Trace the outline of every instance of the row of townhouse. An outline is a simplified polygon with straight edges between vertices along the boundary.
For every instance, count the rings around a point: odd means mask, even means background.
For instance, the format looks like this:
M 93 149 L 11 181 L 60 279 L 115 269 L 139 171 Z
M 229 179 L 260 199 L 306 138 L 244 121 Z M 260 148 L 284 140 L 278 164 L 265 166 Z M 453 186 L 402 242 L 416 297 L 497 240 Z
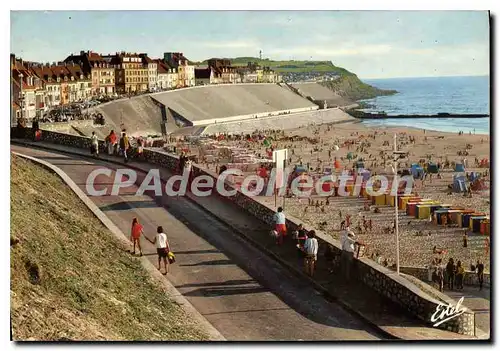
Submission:
M 80 51 L 80 54 L 71 54 L 63 62 L 48 64 L 25 62 L 11 54 L 11 81 L 13 116 L 20 117 L 22 105 L 23 116 L 29 119 L 42 116 L 51 108 L 77 102 L 83 102 L 98 97 L 123 95 L 174 89 L 209 84 L 264 83 L 279 83 L 282 77 L 268 67 L 262 67 L 250 61 L 247 66 L 232 66 L 230 59 L 215 58 L 208 60 L 206 68 L 195 68 L 181 52 L 165 52 L 162 59 L 152 59 L 145 53 L 117 52 L 113 54 L 102 55 L 91 51 Z
M 282 81 L 281 76 L 268 67 L 262 67 L 256 64 L 257 63 L 248 62 L 247 66 L 232 66 L 229 59 L 213 58 L 207 61 L 207 67 L 203 68 L 196 68 L 195 73 L 196 85 L 221 84 L 254 83 L 278 83 Z
M 79 65 L 62 63 L 44 64 L 29 62 L 25 62 L 21 59 L 16 59 L 14 55 L 11 55 L 11 87 L 12 119 L 14 120 L 21 117 L 21 107 L 24 118 L 31 119 L 35 117 L 40 117 L 52 107 L 63 105 L 74 102 L 81 102 L 89 100 L 92 96 L 92 84 L 90 75 L 84 73 L 83 69 Z
M 95 95 L 104 95 L 125 94 L 141 92 L 152 92 L 160 90 L 182 88 L 195 85 L 194 66 L 189 65 L 189 61 L 184 57 L 183 53 L 164 53 L 164 59 L 152 59 L 145 53 L 136 53 L 118 52 L 114 54 L 102 55 L 89 51 L 85 52 L 81 50 L 80 55 L 70 55 L 64 62 L 75 62 L 81 65 L 87 71 L 91 73 L 93 81 L 92 82 L 93 91 Z

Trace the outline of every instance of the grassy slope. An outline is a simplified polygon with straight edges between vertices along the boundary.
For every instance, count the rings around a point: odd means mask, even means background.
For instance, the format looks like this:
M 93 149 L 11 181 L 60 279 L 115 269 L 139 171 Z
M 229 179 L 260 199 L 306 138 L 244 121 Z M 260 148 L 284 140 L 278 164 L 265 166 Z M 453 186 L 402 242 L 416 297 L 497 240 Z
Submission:
M 391 95 L 398 92 L 394 90 L 386 90 L 380 89 L 370 85 L 362 82 L 356 75 L 352 74 L 347 76 L 343 76 L 336 80 L 330 81 L 320 82 L 320 84 L 336 92 L 341 96 L 349 99 L 354 101 L 358 100 L 374 98 L 374 97 L 386 95 Z
M 138 260 L 127 254 L 113 236 L 64 183 L 56 176 L 34 164 L 14 156 L 11 162 L 11 237 L 20 241 L 11 248 L 11 305 L 12 333 L 14 340 L 57 340 L 66 338 L 76 340 L 201 340 L 207 338 L 178 305 L 171 301 L 163 290 L 145 271 Z M 40 269 L 40 278 L 37 283 L 28 272 L 35 265 Z
M 246 66 L 248 62 L 256 62 L 262 66 L 268 66 L 278 72 L 326 72 L 335 73 L 339 75 L 338 79 L 334 81 L 329 81 L 321 83 L 326 87 L 336 92 L 343 97 L 353 101 L 372 98 L 377 96 L 393 94 L 397 92 L 393 90 L 385 90 L 379 89 L 363 82 L 353 73 L 343 68 L 335 66 L 331 61 L 278 61 L 266 59 L 261 60 L 254 57 L 238 57 L 236 58 L 230 58 L 232 65 L 237 66 Z M 206 60 L 199 64 L 206 64 Z

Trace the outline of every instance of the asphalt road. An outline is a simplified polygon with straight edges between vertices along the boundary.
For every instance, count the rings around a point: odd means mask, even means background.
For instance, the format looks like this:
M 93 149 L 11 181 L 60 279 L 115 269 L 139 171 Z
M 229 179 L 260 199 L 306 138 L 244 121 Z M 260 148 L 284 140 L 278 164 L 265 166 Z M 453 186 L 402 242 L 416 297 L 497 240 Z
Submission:
M 122 189 L 117 196 L 92 197 L 93 202 L 128 236 L 131 222 L 134 216 L 143 224 L 147 238 L 153 239 L 158 225 L 162 225 L 166 231 L 177 260 L 167 277 L 174 285 L 205 318 L 229 340 L 372 340 L 384 338 L 381 334 L 363 321 L 334 302 L 327 301 L 312 287 L 287 271 L 276 262 L 242 239 L 230 228 L 185 198 L 181 197 L 166 197 L 136 196 L 137 185 Z M 99 160 L 86 159 L 59 153 L 11 145 L 11 150 L 42 159 L 59 167 L 85 191 L 88 176 L 94 169 L 105 167 L 113 171 L 111 177 L 99 176 L 96 181 L 96 188 L 111 187 L 117 165 Z M 157 264 L 156 250 L 149 242 L 142 239 L 143 250 L 152 263 Z M 139 174 L 140 182 L 146 174 Z

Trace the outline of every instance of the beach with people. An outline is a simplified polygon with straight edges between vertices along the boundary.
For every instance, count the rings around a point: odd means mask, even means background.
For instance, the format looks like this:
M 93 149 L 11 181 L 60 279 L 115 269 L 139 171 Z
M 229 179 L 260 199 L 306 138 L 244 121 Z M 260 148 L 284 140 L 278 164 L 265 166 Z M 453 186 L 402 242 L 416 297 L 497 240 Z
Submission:
M 360 123 L 344 123 L 329 125 L 312 125 L 291 130 L 257 131 L 251 134 L 220 134 L 202 138 L 172 139 L 166 147 L 169 151 L 183 152 L 202 166 L 218 173 L 222 170 L 230 168 L 240 169 L 244 175 L 258 174 L 268 178 L 272 164 L 272 150 L 288 149 L 287 167 L 297 167 L 315 179 L 327 173 L 339 175 L 344 171 L 350 171 L 361 162 L 363 167 L 373 175 L 386 175 L 390 179 L 392 175 L 394 136 L 396 132 L 398 150 L 407 153 L 398 163 L 398 171 L 411 170 L 412 165 L 433 163 L 440 168 L 437 173 L 425 173 L 415 179 L 412 193 L 424 199 L 431 199 L 448 205 L 490 214 L 490 175 L 489 171 L 490 149 L 490 136 L 466 130 L 459 133 L 449 133 L 405 127 L 382 127 L 375 129 Z M 324 197 L 313 194 L 307 197 L 292 197 L 256 196 L 257 200 L 272 206 L 283 206 L 286 213 L 336 238 L 340 238 L 341 223 L 350 215 L 351 229 L 367 246 L 364 254 L 382 264 L 392 266 L 395 261 L 394 207 L 374 205 L 367 197 Z M 485 263 L 485 270 L 489 271 L 490 260 L 488 235 L 468 233 L 469 246 L 464 248 L 462 240 L 465 229 L 451 224 L 445 226 L 436 224 L 428 219 L 418 219 L 400 210 L 399 223 L 400 253 L 400 266 L 425 267 L 438 257 L 445 263 L 451 256 L 467 265 L 480 259 Z M 454 176 L 461 175 L 467 178 L 472 171 L 477 178 L 477 187 L 466 193 L 454 189 Z M 239 187 L 243 177 L 229 177 Z M 464 172 L 455 172 L 457 165 L 465 164 Z

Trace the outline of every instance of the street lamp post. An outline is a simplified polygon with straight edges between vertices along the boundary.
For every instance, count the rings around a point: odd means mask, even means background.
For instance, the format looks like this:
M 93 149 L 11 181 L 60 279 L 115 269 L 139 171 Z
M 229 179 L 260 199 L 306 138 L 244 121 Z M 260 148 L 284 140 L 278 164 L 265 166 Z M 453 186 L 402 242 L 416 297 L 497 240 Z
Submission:
M 397 173 L 398 159 L 399 155 L 397 149 L 397 135 L 395 132 L 394 137 L 394 153 L 393 151 L 394 157 L 393 156 L 394 164 L 394 169 L 393 188 L 394 190 L 394 182 L 396 182 L 395 201 L 395 224 L 396 244 L 396 270 L 398 275 L 400 274 L 400 270 L 399 247 L 399 229 L 398 198 L 398 192 Z
M 24 104 L 23 87 L 23 79 L 24 75 L 21 73 L 19 74 L 20 82 L 20 96 L 21 120 L 23 119 L 23 111 Z

